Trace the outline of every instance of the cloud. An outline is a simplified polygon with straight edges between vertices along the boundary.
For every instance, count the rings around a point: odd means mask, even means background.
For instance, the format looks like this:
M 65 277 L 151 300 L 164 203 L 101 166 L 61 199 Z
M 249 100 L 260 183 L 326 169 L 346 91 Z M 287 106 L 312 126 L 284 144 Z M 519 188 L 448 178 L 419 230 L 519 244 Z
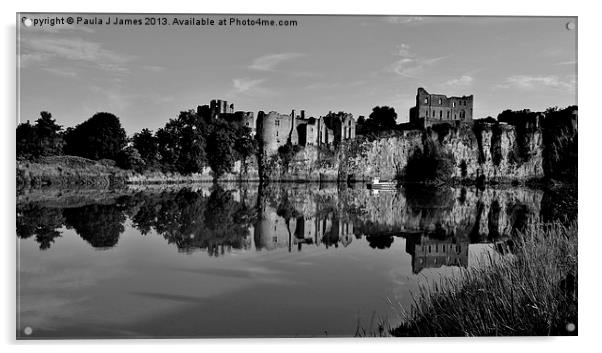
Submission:
M 99 69 L 107 71 L 120 72 L 124 72 L 128 70 L 123 66 L 129 61 L 133 60 L 133 56 L 120 54 L 110 50 L 104 49 L 101 44 L 84 40 L 80 38 L 33 38 L 22 41 L 24 49 L 31 52 L 25 53 L 21 55 L 21 61 L 25 60 L 25 66 L 34 62 L 42 62 L 57 59 L 63 61 L 77 61 L 95 65 Z
M 471 85 L 474 81 L 474 77 L 467 75 L 462 75 L 462 76 L 458 78 L 452 79 L 443 83 L 443 85 L 450 86 L 467 86 Z
M 445 55 L 444 57 L 430 58 L 403 58 L 393 63 L 390 68 L 393 72 L 401 76 L 413 78 L 417 77 L 430 67 L 434 66 L 436 64 L 440 61 L 446 58 Z
M 66 68 L 47 67 L 43 69 L 48 72 L 58 76 L 69 77 L 76 77 L 78 73 L 74 70 L 67 68 Z
M 259 85 L 267 80 L 265 79 L 260 79 L 240 78 L 237 78 L 233 79 L 233 85 L 234 93 L 243 93 L 259 89 Z
M 298 53 L 282 53 L 278 54 L 272 54 L 263 56 L 255 59 L 249 67 L 251 69 L 261 71 L 274 71 L 275 67 L 282 63 L 286 61 L 304 56 L 304 54 Z
M 505 81 L 497 86 L 499 88 L 510 88 L 526 90 L 532 90 L 544 87 L 552 88 L 569 91 L 573 91 L 575 88 L 575 79 L 563 80 L 554 75 L 544 76 L 516 75 L 505 78 Z
M 420 57 L 411 51 L 411 46 L 405 43 L 397 45 L 393 55 L 401 58 L 400 59 L 391 64 L 387 69 L 387 71 L 392 72 L 405 77 L 415 77 L 423 73 L 425 69 L 433 66 L 440 61 L 447 57 L 425 58 Z
M 19 68 L 25 68 L 35 64 L 44 62 L 52 58 L 52 55 L 51 55 L 44 53 L 28 53 L 26 54 L 21 54 L 19 58 L 18 59 L 18 64 Z

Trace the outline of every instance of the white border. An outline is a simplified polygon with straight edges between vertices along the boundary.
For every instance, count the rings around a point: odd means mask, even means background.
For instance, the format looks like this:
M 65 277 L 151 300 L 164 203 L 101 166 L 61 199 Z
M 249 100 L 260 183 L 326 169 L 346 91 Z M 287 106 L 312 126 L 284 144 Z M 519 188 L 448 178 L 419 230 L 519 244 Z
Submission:
M 4 111 L 2 118 L 2 164 L 8 171 L 2 173 L 1 193 L 4 197 L 0 214 L 5 231 L 2 237 L 3 243 L 2 299 L 3 311 L 0 333 L 8 351 L 27 349 L 48 352 L 80 352 L 84 343 L 88 352 L 102 352 L 108 349 L 133 349 L 132 345 L 143 345 L 146 352 L 163 352 L 171 345 L 176 345 L 179 351 L 235 350 L 247 352 L 280 352 L 284 349 L 290 352 L 305 352 L 320 349 L 350 352 L 371 351 L 416 351 L 507 352 L 517 348 L 550 352 L 582 351 L 599 345 L 597 339 L 600 314 L 600 295 L 599 254 L 601 233 L 597 221 L 600 200 L 598 186 L 602 129 L 602 113 L 593 107 L 599 103 L 598 92 L 600 85 L 600 13 L 592 1 L 542 1 L 508 0 L 492 2 L 480 1 L 449 1 L 441 0 L 413 1 L 395 5 L 383 2 L 369 1 L 352 4 L 348 1 L 305 0 L 288 3 L 281 1 L 214 1 L 210 3 L 171 0 L 152 4 L 119 0 L 104 0 L 95 2 L 73 1 L 39 1 L 2 2 L 2 46 L 5 54 L 2 58 L 3 81 L 1 94 Z M 319 339 L 155 340 L 57 341 L 15 342 L 15 164 L 16 86 L 15 24 L 16 12 L 35 12 L 157 12 L 228 13 L 352 14 L 447 15 L 521 15 L 578 16 L 579 50 L 579 106 L 580 120 L 579 173 L 579 227 L 580 231 L 579 262 L 579 338 L 501 338 L 449 339 Z

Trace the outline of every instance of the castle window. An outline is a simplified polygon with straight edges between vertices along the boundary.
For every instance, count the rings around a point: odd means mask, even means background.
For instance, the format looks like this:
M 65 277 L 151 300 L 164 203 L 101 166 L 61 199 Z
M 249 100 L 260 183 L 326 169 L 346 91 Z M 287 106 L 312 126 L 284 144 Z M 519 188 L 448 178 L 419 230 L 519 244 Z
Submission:
M 440 97 L 438 102 L 440 106 L 442 104 L 442 100 Z
M 426 117 L 430 116 L 429 115 L 429 111 L 427 109 L 426 113 Z
M 452 108 L 453 106 L 455 108 L 456 106 L 456 102 L 453 102 L 452 104 Z
M 428 98 L 425 98 L 424 101 L 425 104 L 428 104 Z
M 276 136 L 278 137 L 279 136 L 279 132 L 277 130 L 276 132 Z
M 441 119 L 442 117 L 442 112 L 443 112 L 441 109 L 439 116 Z
M 447 119 L 451 118 L 450 117 L 450 113 L 451 112 L 447 111 Z
M 280 124 L 280 120 L 275 120 L 275 126 L 279 126 Z

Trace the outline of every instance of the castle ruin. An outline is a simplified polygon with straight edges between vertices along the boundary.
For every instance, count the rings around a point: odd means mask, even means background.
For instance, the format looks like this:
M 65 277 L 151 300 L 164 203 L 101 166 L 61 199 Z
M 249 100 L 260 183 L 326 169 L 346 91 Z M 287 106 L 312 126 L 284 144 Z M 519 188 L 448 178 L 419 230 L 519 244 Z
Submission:
M 197 114 L 206 119 L 211 120 L 222 119 L 226 121 L 239 123 L 251 129 L 251 135 L 255 137 L 256 131 L 256 121 L 253 112 L 243 111 L 234 111 L 234 104 L 228 104 L 228 102 L 224 100 L 214 99 L 207 105 L 197 106 Z
M 303 109 L 298 115 L 293 109 L 290 115 L 282 114 L 272 111 L 267 114 L 262 111 L 259 112 L 257 118 L 257 129 L 258 137 L 263 144 L 264 152 L 268 154 L 276 153 L 278 148 L 287 144 L 303 146 L 315 146 L 334 147 L 344 141 L 354 139 L 355 137 L 356 123 L 351 114 L 342 112 L 336 113 L 331 112 L 327 115 L 319 118 L 311 117 L 307 118 Z
M 356 139 L 356 121 L 351 114 L 343 112 L 329 112 L 326 116 L 314 117 L 307 117 L 304 110 L 296 111 L 292 110 L 290 114 L 283 114 L 273 111 L 267 113 L 259 111 L 256 118 L 253 112 L 239 111 L 234 111 L 234 105 L 224 100 L 214 99 L 207 105 L 198 106 L 196 114 L 208 120 L 222 119 L 226 121 L 239 123 L 251 129 L 251 135 L 256 137 L 262 144 L 263 153 L 270 155 L 276 153 L 279 147 L 287 145 L 300 146 L 310 146 L 334 148 L 344 141 Z M 419 129 L 442 123 L 471 123 L 473 118 L 473 95 L 457 97 L 453 96 L 448 97 L 441 94 L 430 94 L 422 87 L 417 89 L 416 105 L 410 109 L 410 128 Z
M 444 123 L 471 122 L 473 118 L 473 95 L 458 97 L 453 96 L 449 97 L 441 94 L 429 94 L 424 88 L 420 87 L 417 91 L 416 100 L 416 105 L 410 109 L 410 123 L 417 128 L 425 128 L 437 124 Z

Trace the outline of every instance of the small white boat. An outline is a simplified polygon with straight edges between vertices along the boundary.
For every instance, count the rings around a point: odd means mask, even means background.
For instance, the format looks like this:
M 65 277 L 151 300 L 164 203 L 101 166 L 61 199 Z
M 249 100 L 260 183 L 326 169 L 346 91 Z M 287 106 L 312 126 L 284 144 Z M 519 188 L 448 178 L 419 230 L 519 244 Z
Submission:
M 376 190 L 395 190 L 397 185 L 397 183 L 392 181 L 380 181 L 379 178 L 374 178 L 371 183 L 368 183 L 367 186 L 369 189 Z

